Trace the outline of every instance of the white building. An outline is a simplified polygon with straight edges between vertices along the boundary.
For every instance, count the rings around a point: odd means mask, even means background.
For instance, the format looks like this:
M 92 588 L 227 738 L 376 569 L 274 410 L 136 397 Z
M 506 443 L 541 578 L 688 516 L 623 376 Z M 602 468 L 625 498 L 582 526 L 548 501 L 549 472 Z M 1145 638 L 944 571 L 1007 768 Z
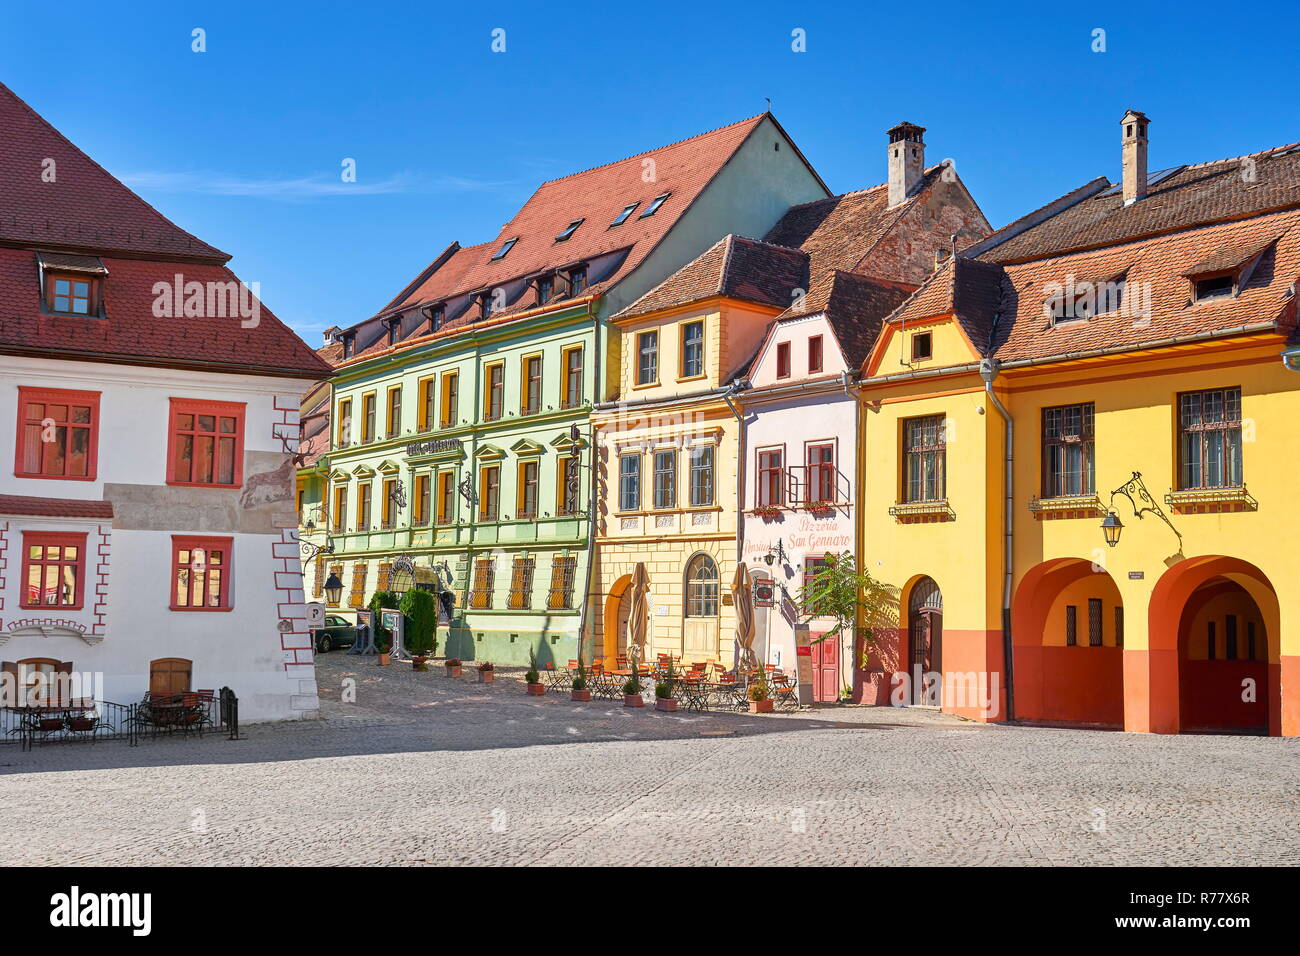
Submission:
M 13 468 L 0 472 L 0 651 L 8 695 L 20 695 L 43 673 L 94 675 L 101 699 L 130 705 L 148 692 L 232 688 L 245 721 L 312 715 L 318 708 L 310 637 L 306 631 L 293 488 L 299 397 L 310 381 L 329 376 L 330 368 L 256 300 L 225 266 L 229 256 L 176 227 L 73 146 L 0 84 L 0 436 L 0 447 L 14 449 Z

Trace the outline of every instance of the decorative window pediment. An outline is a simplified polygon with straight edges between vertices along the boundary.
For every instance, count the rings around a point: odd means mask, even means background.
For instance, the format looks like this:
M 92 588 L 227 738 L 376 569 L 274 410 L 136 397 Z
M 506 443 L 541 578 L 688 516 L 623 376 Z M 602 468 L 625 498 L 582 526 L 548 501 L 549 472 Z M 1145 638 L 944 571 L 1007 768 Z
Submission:
M 586 448 L 588 443 L 585 437 L 580 435 L 576 442 L 573 441 L 568 433 L 564 432 L 557 435 L 549 441 L 550 446 L 561 451 L 570 451 L 574 449 Z
M 378 470 L 385 475 L 394 475 L 400 473 L 401 467 L 390 459 L 380 463 Z
M 530 439 L 525 438 L 520 440 L 511 446 L 511 450 L 515 452 L 517 456 L 523 457 L 530 456 L 539 456 L 545 452 L 545 447 Z
M 375 469 L 365 464 L 361 464 L 352 470 L 352 475 L 359 478 L 366 478 L 373 477 L 375 473 Z
M 475 454 L 476 459 L 485 461 L 500 460 L 506 457 L 505 451 L 499 447 L 489 443 L 481 446 Z

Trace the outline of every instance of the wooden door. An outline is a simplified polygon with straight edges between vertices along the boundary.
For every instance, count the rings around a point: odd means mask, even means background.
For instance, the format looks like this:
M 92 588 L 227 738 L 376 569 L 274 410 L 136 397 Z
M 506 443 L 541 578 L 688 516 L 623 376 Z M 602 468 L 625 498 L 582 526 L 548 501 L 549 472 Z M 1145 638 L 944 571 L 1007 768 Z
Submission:
M 833 636 L 811 645 L 813 661 L 813 698 L 815 702 L 836 702 L 839 698 L 840 685 L 839 662 L 839 636 Z M 811 634 L 811 639 L 815 641 L 821 635 Z

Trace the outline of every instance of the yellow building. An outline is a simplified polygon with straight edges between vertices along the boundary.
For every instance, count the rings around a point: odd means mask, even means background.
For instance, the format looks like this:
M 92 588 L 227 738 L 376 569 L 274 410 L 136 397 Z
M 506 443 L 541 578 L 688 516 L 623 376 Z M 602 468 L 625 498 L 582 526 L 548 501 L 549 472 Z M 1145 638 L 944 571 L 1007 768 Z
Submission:
M 1295 577 L 1300 520 L 1290 506 L 1297 485 L 1292 457 L 1300 446 L 1300 378 L 1283 357 L 1296 346 L 1296 285 L 1300 261 L 1300 151 L 1285 149 L 1147 174 L 1147 118 L 1132 112 L 1123 118 L 1123 181 L 1114 187 L 1103 177 L 991 236 L 938 273 L 889 320 L 863 370 L 863 443 L 868 471 L 862 498 L 862 558 L 875 575 L 900 587 L 898 628 L 869 666 L 890 673 L 895 701 L 937 705 L 968 717 L 1106 726 L 1151 732 L 1217 731 L 1300 735 L 1300 595 L 1285 586 Z

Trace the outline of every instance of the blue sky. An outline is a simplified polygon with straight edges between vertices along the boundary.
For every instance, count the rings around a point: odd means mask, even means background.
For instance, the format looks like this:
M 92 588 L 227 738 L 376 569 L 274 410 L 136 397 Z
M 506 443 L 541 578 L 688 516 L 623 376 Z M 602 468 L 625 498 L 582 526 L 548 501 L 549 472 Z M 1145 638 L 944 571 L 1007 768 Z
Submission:
M 1194 1 L 1156 9 L 1133 3 L 903 4 L 751 2 L 506 4 L 366 3 L 65 3 L 54 30 L 47 5 L 8 3 L 0 33 L 0 78 L 83 149 L 183 227 L 234 255 L 233 266 L 244 280 L 260 282 L 266 303 L 315 347 L 327 325 L 347 325 L 371 315 L 451 240 L 470 243 L 491 239 L 541 181 L 671 142 L 763 111 L 770 96 L 774 113 L 836 192 L 874 185 L 885 178 L 884 130 L 904 118 L 927 127 L 928 160 L 951 158 L 995 227 L 1095 177 L 1119 175 L 1119 118 L 1131 106 L 1151 116 L 1151 168 L 1232 156 L 1300 139 L 1300 113 L 1295 102 L 1300 14 L 1295 3 L 1252 3 L 1248 10 Z M 343 159 L 356 159 L 357 183 L 340 182 Z M 191 51 L 194 28 L 206 30 L 206 53 Z M 505 29 L 506 52 L 490 50 L 495 28 Z M 791 51 L 795 29 L 806 31 L 806 52 Z M 1092 52 L 1096 29 L 1105 30 L 1105 52 Z

